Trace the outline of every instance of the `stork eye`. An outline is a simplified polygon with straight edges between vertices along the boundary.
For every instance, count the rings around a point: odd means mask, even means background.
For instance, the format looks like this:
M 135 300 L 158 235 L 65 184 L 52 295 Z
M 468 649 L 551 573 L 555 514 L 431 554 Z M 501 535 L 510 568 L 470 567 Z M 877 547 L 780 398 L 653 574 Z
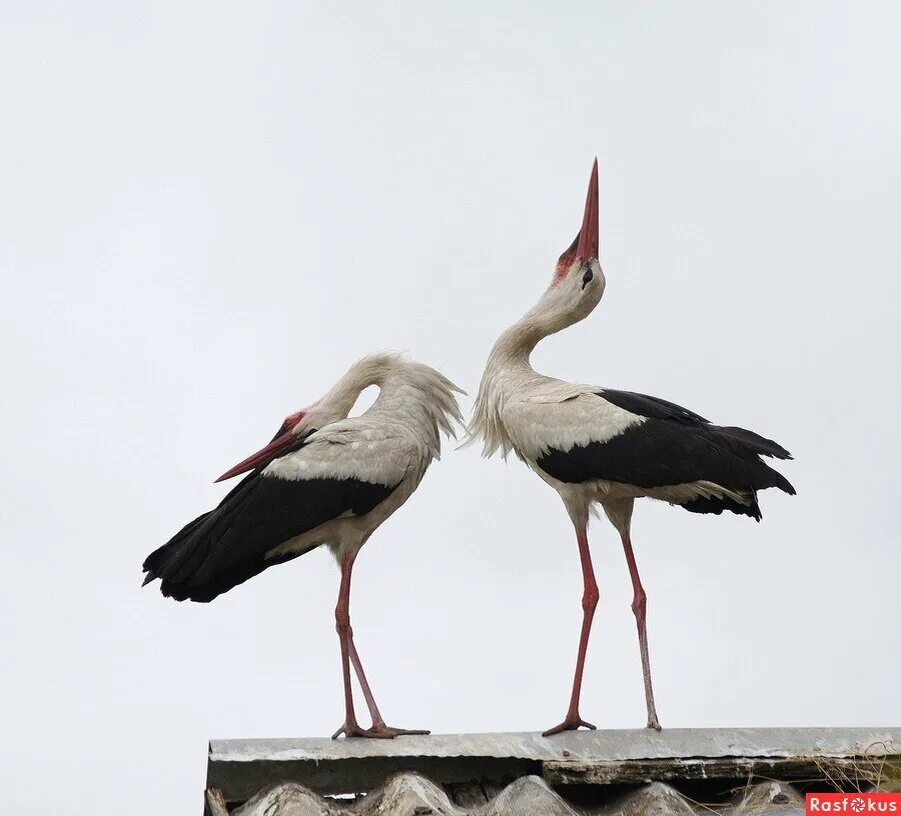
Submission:
M 593 272 L 589 267 L 585 272 L 582 278 L 582 287 L 583 291 L 587 285 L 593 278 Z

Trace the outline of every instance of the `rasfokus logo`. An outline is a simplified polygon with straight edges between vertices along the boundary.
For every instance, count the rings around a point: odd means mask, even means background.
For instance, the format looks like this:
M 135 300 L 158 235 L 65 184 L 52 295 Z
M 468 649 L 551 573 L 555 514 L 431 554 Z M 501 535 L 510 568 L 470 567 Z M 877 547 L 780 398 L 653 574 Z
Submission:
M 901 815 L 901 793 L 853 793 L 806 793 L 806 805 L 805 810 L 806 816 L 817 814 L 895 814 Z

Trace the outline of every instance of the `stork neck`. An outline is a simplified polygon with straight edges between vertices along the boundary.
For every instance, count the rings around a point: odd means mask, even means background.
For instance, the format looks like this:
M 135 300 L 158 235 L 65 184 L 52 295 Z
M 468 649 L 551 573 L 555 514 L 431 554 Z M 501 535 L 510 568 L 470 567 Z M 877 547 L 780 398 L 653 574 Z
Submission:
M 484 440 L 483 455 L 488 456 L 501 447 L 506 455 L 513 445 L 500 414 L 502 407 L 518 384 L 530 381 L 537 376 L 530 362 L 530 355 L 538 343 L 547 334 L 533 317 L 534 308 L 501 334 L 492 349 L 485 367 L 468 429 L 470 441 L 480 437 Z
M 372 385 L 381 386 L 385 374 L 378 365 L 370 364 L 368 359 L 354 365 L 347 372 L 320 401 L 320 404 L 329 406 L 329 413 L 338 418 L 344 418 L 348 416 L 363 390 Z
M 503 332 L 497 340 L 491 355 L 497 362 L 507 366 L 531 368 L 530 359 L 531 353 L 542 339 L 565 328 L 570 323 L 552 311 L 543 297 L 519 320 Z
M 531 368 L 530 359 L 531 353 L 543 337 L 533 331 L 527 326 L 523 326 L 521 320 L 507 329 L 500 335 L 490 355 L 493 361 L 505 367 L 524 367 Z

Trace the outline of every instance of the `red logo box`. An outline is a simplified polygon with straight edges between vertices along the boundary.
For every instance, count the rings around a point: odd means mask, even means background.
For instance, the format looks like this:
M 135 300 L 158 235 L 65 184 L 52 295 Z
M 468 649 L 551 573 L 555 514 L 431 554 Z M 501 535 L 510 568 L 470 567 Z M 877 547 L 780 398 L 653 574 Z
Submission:
M 807 793 L 805 799 L 805 816 L 821 816 L 821 814 L 846 814 L 850 816 L 864 816 L 868 814 L 897 814 L 901 816 L 901 793 Z

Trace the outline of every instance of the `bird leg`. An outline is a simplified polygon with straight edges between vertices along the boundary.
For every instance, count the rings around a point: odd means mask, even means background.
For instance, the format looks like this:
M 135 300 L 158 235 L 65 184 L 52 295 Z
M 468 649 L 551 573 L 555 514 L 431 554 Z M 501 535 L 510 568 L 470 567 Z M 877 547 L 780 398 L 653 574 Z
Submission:
M 352 631 L 349 640 L 350 660 L 360 684 L 372 721 L 372 726 L 368 731 L 368 736 L 374 736 L 391 737 L 403 735 L 428 735 L 430 731 L 421 729 L 417 730 L 403 729 L 387 726 L 379 710 L 366 677 L 353 640 Z
M 588 639 L 599 595 L 593 569 L 587 537 L 587 524 L 576 528 L 584 586 L 582 601 L 583 618 L 570 703 L 565 719 L 558 725 L 544 732 L 543 737 L 569 730 L 575 730 L 581 727 L 592 729 L 597 727 L 581 719 L 579 712 L 579 704 Z
M 633 586 L 633 599 L 631 607 L 636 619 L 641 656 L 648 720 L 647 727 L 659 731 L 661 727 L 657 716 L 653 692 L 647 639 L 646 610 L 647 603 L 646 594 L 641 582 L 631 542 L 628 526 L 621 534 L 622 541 Z
M 351 576 L 355 555 L 352 551 L 348 551 L 341 557 L 341 577 L 337 602 L 335 611 L 336 627 L 339 639 L 342 667 L 345 710 L 345 722 L 331 737 L 335 739 L 342 734 L 348 737 L 355 736 L 366 736 L 365 730 L 358 725 L 354 709 L 350 670 L 350 647 L 352 631 L 350 625 L 349 608 Z
M 349 551 L 341 558 L 341 580 L 335 614 L 341 652 L 345 709 L 345 722 L 332 736 L 333 740 L 343 734 L 347 737 L 392 738 L 399 735 L 412 734 L 428 734 L 429 731 L 397 729 L 386 725 L 377 707 L 354 644 L 349 612 L 351 573 L 356 554 Z M 370 729 L 364 729 L 358 724 L 354 709 L 350 672 L 351 664 L 357 676 L 373 721 Z

